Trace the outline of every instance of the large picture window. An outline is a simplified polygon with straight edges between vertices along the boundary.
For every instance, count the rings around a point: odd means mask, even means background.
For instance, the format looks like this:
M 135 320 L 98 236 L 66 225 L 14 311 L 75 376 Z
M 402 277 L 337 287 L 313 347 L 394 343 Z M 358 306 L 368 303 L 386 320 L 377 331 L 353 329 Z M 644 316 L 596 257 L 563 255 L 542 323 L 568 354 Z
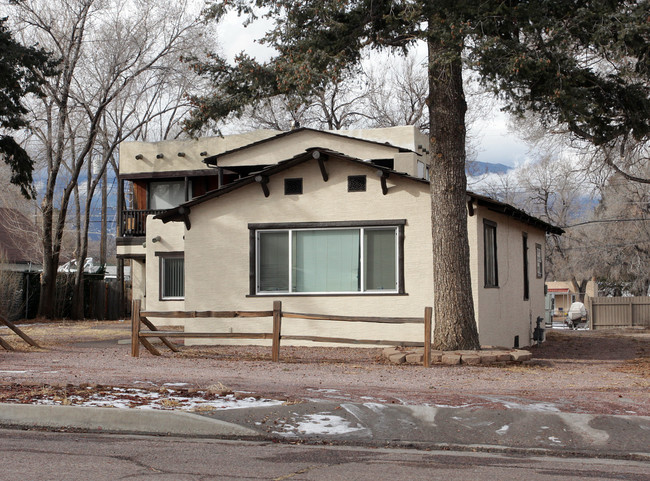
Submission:
M 167 253 L 155 253 L 159 256 L 160 262 L 159 266 L 160 272 L 160 300 L 180 300 L 184 299 L 184 257 L 182 252 L 169 252 Z
M 312 228 L 310 224 L 293 224 L 286 228 L 250 228 L 254 236 L 254 265 L 255 279 L 254 294 L 283 294 L 380 293 L 399 293 L 403 287 L 400 281 L 400 234 L 404 225 L 366 225 L 357 227 L 343 223 L 340 227 L 334 222 L 321 227 Z
M 498 287 L 498 276 L 497 253 L 497 227 L 496 223 L 484 219 L 484 283 L 485 287 Z

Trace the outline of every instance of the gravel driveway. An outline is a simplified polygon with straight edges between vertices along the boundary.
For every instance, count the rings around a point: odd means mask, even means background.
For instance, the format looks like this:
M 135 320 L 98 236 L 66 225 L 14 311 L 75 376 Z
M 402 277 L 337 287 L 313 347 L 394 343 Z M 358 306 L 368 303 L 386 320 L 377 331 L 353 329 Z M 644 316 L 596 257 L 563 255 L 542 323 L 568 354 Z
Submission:
M 55 390 L 82 387 L 90 392 L 106 386 L 135 387 L 156 390 L 165 384 L 182 386 L 191 391 L 220 385 L 225 390 L 249 393 L 266 398 L 298 402 L 303 399 L 320 399 L 362 402 L 372 401 L 388 403 L 511 408 L 602 414 L 650 415 L 650 331 L 550 331 L 543 346 L 530 348 L 534 358 L 530 363 L 504 366 L 435 366 L 430 368 L 414 365 L 390 365 L 381 358 L 381 349 L 281 347 L 281 363 L 271 363 L 271 347 L 236 346 L 182 347 L 180 353 L 172 353 L 161 345 L 162 357 L 155 357 L 144 351 L 139 359 L 130 357 L 130 323 L 115 321 L 69 321 L 20 326 L 45 349 L 30 348 L 6 329 L 0 330 L 0 336 L 15 347 L 16 351 L 0 351 L 0 401 L 11 399 L 16 392 L 53 386 Z

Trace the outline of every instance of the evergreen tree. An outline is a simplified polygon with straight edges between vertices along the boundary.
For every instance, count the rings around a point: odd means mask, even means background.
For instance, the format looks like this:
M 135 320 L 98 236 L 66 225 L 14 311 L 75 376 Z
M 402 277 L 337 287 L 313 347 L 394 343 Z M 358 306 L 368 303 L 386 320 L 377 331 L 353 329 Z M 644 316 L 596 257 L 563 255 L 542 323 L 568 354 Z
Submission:
M 13 136 L 3 132 L 21 130 L 29 125 L 23 116 L 28 112 L 21 100 L 28 94 L 41 95 L 40 88 L 43 82 L 43 75 L 51 74 L 55 64 L 44 50 L 34 47 L 26 47 L 15 40 L 6 25 L 7 18 L 0 18 L 0 130 L 0 156 L 11 169 L 11 183 L 19 186 L 23 195 L 28 198 L 35 196 L 32 182 L 33 162 L 27 153 L 16 141 Z
M 269 62 L 261 63 L 242 52 L 233 66 L 215 54 L 208 63 L 194 62 L 194 67 L 213 81 L 214 93 L 194 99 L 197 107 L 186 128 L 195 132 L 211 121 L 222 119 L 265 97 L 289 93 L 306 95 L 325 86 L 359 64 L 365 49 L 397 48 L 406 55 L 418 40 L 428 45 L 429 112 L 431 150 L 432 154 L 431 180 L 435 330 L 434 347 L 441 349 L 474 349 L 479 347 L 470 277 L 466 203 L 465 150 L 466 135 L 465 118 L 467 107 L 463 90 L 463 69 L 475 69 L 482 81 L 506 101 L 513 112 L 535 111 L 544 122 L 561 123 L 579 138 L 598 144 L 621 142 L 628 138 L 646 139 L 650 130 L 648 72 L 648 1 L 586 0 L 521 1 L 379 0 L 226 0 L 211 4 L 207 15 L 217 20 L 233 9 L 253 22 L 258 11 L 275 20 L 275 25 L 262 40 L 279 52 Z

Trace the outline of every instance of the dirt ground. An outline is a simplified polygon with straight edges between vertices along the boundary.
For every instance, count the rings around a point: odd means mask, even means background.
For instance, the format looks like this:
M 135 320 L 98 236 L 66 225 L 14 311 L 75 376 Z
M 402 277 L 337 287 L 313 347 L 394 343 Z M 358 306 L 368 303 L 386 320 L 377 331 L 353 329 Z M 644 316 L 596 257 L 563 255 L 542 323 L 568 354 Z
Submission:
M 534 360 L 524 364 L 501 366 L 437 366 L 426 368 L 416 365 L 391 365 L 383 360 L 380 349 L 304 347 L 281 347 L 281 363 L 271 363 L 271 347 L 238 346 L 182 347 L 180 353 L 173 353 L 160 344 L 162 356 L 156 357 L 143 350 L 140 358 L 130 357 L 130 323 L 117 321 L 69 321 L 26 325 L 20 327 L 41 345 L 41 349 L 30 347 L 7 329 L 0 329 L 0 337 L 15 347 L 15 351 L 0 350 L 0 402 L 30 402 L 30 397 L 75 392 L 93 393 L 110 387 L 134 387 L 156 391 L 168 386 L 181 386 L 184 392 L 193 392 L 219 386 L 221 390 L 295 402 L 307 399 L 339 400 L 343 402 L 371 402 L 500 408 L 515 408 L 601 414 L 650 415 L 650 330 L 608 331 L 549 331 L 544 345 L 531 348 Z

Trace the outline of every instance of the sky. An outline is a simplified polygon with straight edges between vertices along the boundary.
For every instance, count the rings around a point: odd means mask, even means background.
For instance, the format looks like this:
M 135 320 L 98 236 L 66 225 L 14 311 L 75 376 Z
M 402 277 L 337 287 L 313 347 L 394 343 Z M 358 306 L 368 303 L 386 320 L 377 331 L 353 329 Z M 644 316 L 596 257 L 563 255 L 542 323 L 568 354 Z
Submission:
M 529 148 L 523 140 L 514 133 L 508 130 L 508 115 L 500 111 L 500 105 L 494 100 L 493 106 L 483 118 L 477 120 L 472 127 L 472 134 L 477 140 L 477 160 L 483 162 L 504 164 L 512 167 L 524 163 L 529 156 Z M 242 19 L 231 11 L 217 27 L 217 40 L 220 46 L 221 53 L 231 60 L 240 52 L 244 51 L 260 60 L 265 60 L 273 55 L 274 50 L 256 42 L 272 25 L 272 20 L 260 18 L 247 27 L 242 27 Z M 426 49 L 423 44 L 421 48 L 416 49 L 414 53 L 418 58 L 426 58 Z

